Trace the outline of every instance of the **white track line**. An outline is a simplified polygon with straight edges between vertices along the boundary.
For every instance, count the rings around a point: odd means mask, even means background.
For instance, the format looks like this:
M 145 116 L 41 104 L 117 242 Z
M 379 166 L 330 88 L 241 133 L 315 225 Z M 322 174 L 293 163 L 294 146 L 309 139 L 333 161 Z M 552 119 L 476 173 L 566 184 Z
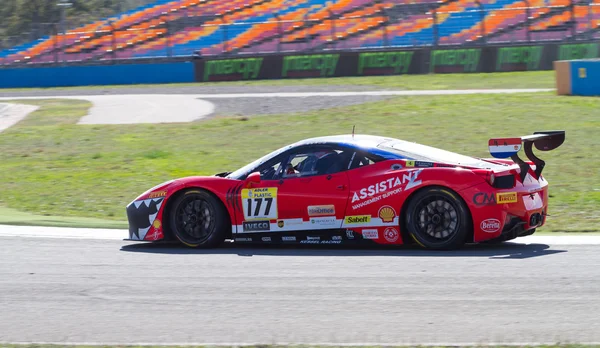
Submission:
M 472 90 L 414 90 L 408 91 L 402 90 L 380 91 L 367 91 L 345 92 L 298 92 L 276 93 L 243 93 L 221 94 L 198 94 L 193 97 L 200 98 L 213 99 L 217 98 L 221 99 L 230 98 L 270 98 L 275 97 L 280 98 L 301 97 L 299 98 L 310 97 L 338 97 L 361 96 L 416 96 L 439 95 L 460 95 L 483 94 L 501 94 L 524 93 L 534 93 L 555 91 L 553 89 L 476 89 Z
M 95 240 L 122 240 L 128 238 L 128 231 L 120 229 L 102 229 L 49 227 L 0 225 L 0 237 L 40 238 L 86 239 Z M 510 242 L 525 244 L 571 245 L 600 245 L 600 235 L 576 235 L 570 236 L 534 235 L 525 237 L 518 238 Z
M 453 343 L 419 343 L 418 347 L 480 347 L 503 346 L 530 346 L 555 345 L 561 343 L 551 340 L 543 342 L 515 342 L 511 343 L 497 342 L 475 342 Z M 268 342 L 268 345 L 277 346 L 284 346 L 288 345 L 295 346 L 302 345 L 316 347 L 322 346 L 331 347 L 413 347 L 417 346 L 414 342 L 383 343 L 327 343 L 277 342 Z M 222 347 L 250 347 L 254 346 L 265 345 L 265 342 L 226 343 L 216 343 L 196 342 L 194 343 L 186 342 L 184 343 L 127 343 L 126 346 L 156 346 L 160 347 L 177 346 L 187 347 L 185 346 Z M 0 342 L 0 344 L 27 345 L 33 344 L 38 345 L 77 346 L 122 346 L 126 344 L 119 342 L 22 342 Z M 600 342 L 584 342 L 573 343 L 579 345 L 600 345 Z M 563 344 L 570 342 L 562 342 Z
M 503 94 L 524 93 L 534 93 L 555 91 L 555 89 L 473 89 L 471 90 L 391 90 L 369 91 L 331 92 L 306 92 L 266 93 L 240 93 L 218 94 L 129 94 L 120 96 L 136 98 L 160 97 L 164 96 L 169 97 L 179 97 L 202 98 L 213 99 L 217 98 L 221 99 L 230 98 L 268 98 L 277 97 L 281 98 L 300 97 L 338 97 L 361 96 L 416 96 L 439 95 Z M 104 95 L 75 95 L 53 96 L 23 97 L 0 97 L 0 100 L 44 99 L 84 99 L 92 97 L 104 97 L 109 98 L 116 95 Z

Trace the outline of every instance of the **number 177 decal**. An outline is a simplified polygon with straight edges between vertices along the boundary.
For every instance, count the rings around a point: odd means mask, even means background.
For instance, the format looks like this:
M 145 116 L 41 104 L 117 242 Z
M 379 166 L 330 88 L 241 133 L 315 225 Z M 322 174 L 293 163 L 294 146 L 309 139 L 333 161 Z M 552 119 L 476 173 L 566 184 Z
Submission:
M 243 189 L 241 193 L 242 204 L 244 212 L 244 220 L 254 220 L 259 219 L 263 220 L 267 219 L 269 220 L 278 218 L 277 210 L 277 188 L 275 187 L 266 188 Z

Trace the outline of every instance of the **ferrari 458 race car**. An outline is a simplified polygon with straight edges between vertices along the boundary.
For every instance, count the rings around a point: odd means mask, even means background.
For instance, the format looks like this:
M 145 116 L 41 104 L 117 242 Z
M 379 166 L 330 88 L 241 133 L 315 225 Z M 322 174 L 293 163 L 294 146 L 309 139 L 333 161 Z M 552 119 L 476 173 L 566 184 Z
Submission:
M 187 177 L 169 181 L 152 188 L 133 200 L 126 208 L 129 224 L 129 241 L 178 241 L 190 247 L 216 247 L 226 240 L 242 243 L 321 244 L 369 244 L 395 245 L 416 243 L 427 249 L 456 249 L 467 243 L 504 241 L 531 234 L 545 223 L 548 210 L 548 183 L 541 174 L 545 163 L 533 153 L 533 146 L 542 151 L 554 150 L 565 141 L 565 131 L 549 131 L 521 137 L 489 140 L 490 159 L 475 158 L 416 143 L 391 138 L 366 135 L 341 135 L 308 139 L 281 148 L 235 171 L 206 176 Z M 522 147 L 529 161 L 522 160 L 518 154 Z

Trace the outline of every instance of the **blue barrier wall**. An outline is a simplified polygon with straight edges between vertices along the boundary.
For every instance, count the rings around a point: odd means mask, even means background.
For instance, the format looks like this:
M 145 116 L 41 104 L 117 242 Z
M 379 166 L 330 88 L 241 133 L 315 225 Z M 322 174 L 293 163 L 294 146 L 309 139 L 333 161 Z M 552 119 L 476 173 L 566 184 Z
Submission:
M 588 96 L 600 96 L 600 60 L 575 60 L 570 62 L 571 64 L 570 68 L 571 80 L 571 95 Z
M 0 69 L 0 88 L 58 87 L 102 85 L 137 84 L 151 84 L 172 83 L 195 82 L 194 62 L 179 62 L 177 63 L 136 64 L 89 66 L 77 66 L 30 68 Z

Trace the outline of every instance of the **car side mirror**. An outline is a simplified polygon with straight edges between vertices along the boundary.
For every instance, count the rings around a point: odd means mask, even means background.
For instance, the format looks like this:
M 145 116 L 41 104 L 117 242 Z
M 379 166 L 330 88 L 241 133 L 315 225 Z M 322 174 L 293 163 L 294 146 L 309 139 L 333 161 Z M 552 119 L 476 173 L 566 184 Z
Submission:
M 249 187 L 254 183 L 256 183 L 256 184 L 261 182 L 261 174 L 258 172 L 253 172 L 247 177 L 246 182 L 246 186 Z

